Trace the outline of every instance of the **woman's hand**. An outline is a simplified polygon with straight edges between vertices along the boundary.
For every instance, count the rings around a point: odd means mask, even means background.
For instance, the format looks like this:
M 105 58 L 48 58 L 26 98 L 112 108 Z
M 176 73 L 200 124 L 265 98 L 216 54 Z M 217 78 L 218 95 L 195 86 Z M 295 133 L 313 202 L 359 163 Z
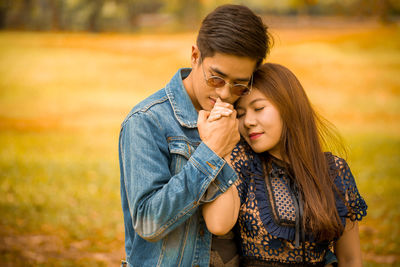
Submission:
M 207 120 L 210 122 L 215 121 L 223 117 L 228 117 L 232 115 L 236 115 L 236 111 L 235 113 L 233 107 L 231 104 L 221 101 L 221 100 L 222 99 L 218 98 L 212 110 L 211 111 L 209 116 Z

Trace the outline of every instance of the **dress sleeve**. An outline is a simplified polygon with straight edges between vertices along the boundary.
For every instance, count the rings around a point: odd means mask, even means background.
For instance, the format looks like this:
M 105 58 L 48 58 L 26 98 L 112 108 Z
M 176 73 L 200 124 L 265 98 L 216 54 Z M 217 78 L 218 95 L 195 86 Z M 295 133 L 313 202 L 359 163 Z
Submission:
M 247 195 L 245 191 L 247 190 L 246 181 L 247 183 L 246 174 L 248 173 L 249 163 L 249 154 L 246 152 L 248 148 L 246 144 L 242 141 L 240 141 L 233 150 L 231 154 L 231 164 L 238 175 L 238 179 L 236 180 L 235 185 L 237 188 L 239 195 L 241 203 L 242 205 L 245 201 L 245 196 Z
M 352 221 L 361 221 L 363 217 L 367 215 L 367 205 L 365 201 L 359 192 L 354 178 L 349 167 L 347 163 L 344 159 L 334 156 L 334 161 L 337 174 L 334 182 L 339 192 L 336 198 L 336 204 L 338 211 L 339 215 L 343 222 L 347 217 Z

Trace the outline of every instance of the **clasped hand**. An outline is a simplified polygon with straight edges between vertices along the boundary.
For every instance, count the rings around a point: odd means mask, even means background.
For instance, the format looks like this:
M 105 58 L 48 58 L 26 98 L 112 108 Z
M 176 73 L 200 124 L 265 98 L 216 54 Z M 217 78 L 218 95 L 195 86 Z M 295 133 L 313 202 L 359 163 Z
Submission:
M 218 98 L 212 110 L 208 111 L 203 110 L 199 111 L 198 123 L 197 124 L 200 137 L 203 142 L 218 155 L 223 158 L 227 159 L 233 149 L 240 139 L 238 128 L 238 121 L 236 117 L 236 112 L 231 104 L 223 102 Z

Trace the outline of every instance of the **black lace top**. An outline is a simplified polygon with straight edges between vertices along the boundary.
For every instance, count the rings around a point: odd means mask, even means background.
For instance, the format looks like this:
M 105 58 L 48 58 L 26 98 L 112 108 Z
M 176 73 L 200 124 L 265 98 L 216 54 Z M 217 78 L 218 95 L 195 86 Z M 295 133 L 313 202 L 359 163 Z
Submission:
M 259 156 L 244 144 L 239 144 L 232 153 L 232 163 L 239 176 L 236 185 L 240 196 L 241 204 L 237 227 L 240 238 L 240 253 L 245 266 L 263 266 L 263 263 L 298 265 L 324 265 L 324 259 L 327 253 L 333 250 L 335 240 L 327 242 L 314 242 L 312 236 L 303 236 L 304 242 L 298 241 L 298 226 L 296 232 L 296 219 L 298 222 L 299 202 L 291 184 L 285 164 L 279 160 L 267 155 L 270 166 L 267 177 L 263 176 L 263 165 Z M 336 208 L 344 226 L 348 217 L 351 221 L 360 220 L 366 215 L 367 205 L 359 193 L 353 176 L 345 160 L 330 154 L 330 173 L 333 174 L 335 185 L 343 196 L 336 195 Z M 245 262 L 254 262 L 248 264 Z

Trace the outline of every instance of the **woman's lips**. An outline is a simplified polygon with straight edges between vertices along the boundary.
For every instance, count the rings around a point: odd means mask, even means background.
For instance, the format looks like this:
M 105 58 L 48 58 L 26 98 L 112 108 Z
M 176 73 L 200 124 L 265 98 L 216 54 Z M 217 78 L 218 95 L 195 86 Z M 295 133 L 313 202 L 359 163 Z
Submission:
M 249 134 L 249 136 L 250 140 L 254 140 L 260 137 L 263 133 L 253 133 Z

